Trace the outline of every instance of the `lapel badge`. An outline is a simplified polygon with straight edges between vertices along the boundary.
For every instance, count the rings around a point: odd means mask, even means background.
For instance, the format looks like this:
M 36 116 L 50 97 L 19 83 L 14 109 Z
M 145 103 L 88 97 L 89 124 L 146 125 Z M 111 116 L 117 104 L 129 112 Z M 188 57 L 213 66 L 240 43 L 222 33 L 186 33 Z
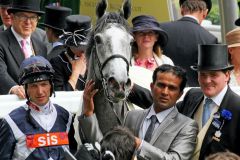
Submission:
M 220 130 L 218 130 L 218 132 L 217 130 L 212 138 L 213 139 L 218 142 L 220 141 L 221 134 L 222 134 Z
M 221 123 L 222 125 L 221 121 L 217 120 L 219 119 L 214 119 L 212 123 L 212 124 L 215 128 L 220 129 Z
M 217 112 L 213 114 L 213 118 L 215 119 L 219 119 L 220 118 L 220 114 L 221 113 Z

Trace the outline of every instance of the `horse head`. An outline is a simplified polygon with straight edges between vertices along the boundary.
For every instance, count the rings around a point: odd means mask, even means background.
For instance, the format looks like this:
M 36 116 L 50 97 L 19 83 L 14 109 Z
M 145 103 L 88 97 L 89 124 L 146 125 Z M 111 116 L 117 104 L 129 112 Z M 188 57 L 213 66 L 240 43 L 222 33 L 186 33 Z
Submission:
M 89 44 L 87 49 L 87 53 L 89 57 L 89 64 L 88 79 L 93 79 L 96 81 L 100 81 L 105 94 L 108 100 L 112 102 L 118 102 L 125 99 L 130 91 L 131 81 L 128 74 L 131 55 L 131 43 L 133 39 L 132 35 L 131 35 L 127 19 L 130 16 L 131 4 L 129 0 L 125 0 L 123 4 L 120 12 L 106 12 L 107 6 L 107 0 L 103 0 L 98 3 L 96 8 L 96 12 L 98 19 L 95 27 L 90 35 L 90 39 Z

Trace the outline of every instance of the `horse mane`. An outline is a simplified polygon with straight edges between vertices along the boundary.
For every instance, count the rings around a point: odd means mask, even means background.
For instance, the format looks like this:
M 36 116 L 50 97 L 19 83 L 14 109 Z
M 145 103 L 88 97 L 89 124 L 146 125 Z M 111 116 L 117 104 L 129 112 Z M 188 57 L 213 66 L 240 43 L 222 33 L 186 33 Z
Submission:
M 106 12 L 102 17 L 98 19 L 95 27 L 89 34 L 89 39 L 86 50 L 86 57 L 88 60 L 91 54 L 92 50 L 92 49 L 95 43 L 94 38 L 95 34 L 100 32 L 105 28 L 107 24 L 112 23 L 118 24 L 124 28 L 125 28 L 126 31 L 130 33 L 130 27 L 126 19 L 117 12 Z

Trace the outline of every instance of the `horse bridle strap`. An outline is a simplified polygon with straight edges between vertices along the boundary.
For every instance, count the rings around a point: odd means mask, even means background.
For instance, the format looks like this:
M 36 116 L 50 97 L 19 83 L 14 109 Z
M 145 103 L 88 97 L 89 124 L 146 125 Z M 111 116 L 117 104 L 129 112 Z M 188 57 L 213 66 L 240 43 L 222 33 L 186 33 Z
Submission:
M 127 71 L 129 71 L 129 63 L 127 59 L 123 56 L 119 54 L 115 54 L 111 56 L 106 59 L 101 66 L 100 70 L 102 73 L 102 71 L 107 63 L 111 60 L 115 58 L 120 58 L 124 60 L 126 62 L 127 66 Z

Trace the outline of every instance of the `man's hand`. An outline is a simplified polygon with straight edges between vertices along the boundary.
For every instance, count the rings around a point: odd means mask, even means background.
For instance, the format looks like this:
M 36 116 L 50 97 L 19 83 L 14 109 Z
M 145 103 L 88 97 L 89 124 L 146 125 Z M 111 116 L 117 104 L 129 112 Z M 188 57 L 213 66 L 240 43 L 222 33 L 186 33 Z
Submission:
M 94 107 L 93 98 L 96 93 L 97 93 L 98 89 L 94 89 L 95 83 L 93 80 L 90 80 L 86 83 L 85 88 L 83 94 L 83 102 L 84 106 L 83 113 L 85 116 L 90 116 L 92 115 L 94 111 Z
M 135 138 L 135 148 L 138 149 L 141 144 L 142 140 L 140 138 L 136 137 Z
M 20 100 L 21 99 L 25 99 L 26 97 L 25 92 L 25 88 L 24 90 L 23 86 L 15 85 L 17 86 L 13 86 L 10 91 L 10 94 L 14 94 L 18 96 Z

